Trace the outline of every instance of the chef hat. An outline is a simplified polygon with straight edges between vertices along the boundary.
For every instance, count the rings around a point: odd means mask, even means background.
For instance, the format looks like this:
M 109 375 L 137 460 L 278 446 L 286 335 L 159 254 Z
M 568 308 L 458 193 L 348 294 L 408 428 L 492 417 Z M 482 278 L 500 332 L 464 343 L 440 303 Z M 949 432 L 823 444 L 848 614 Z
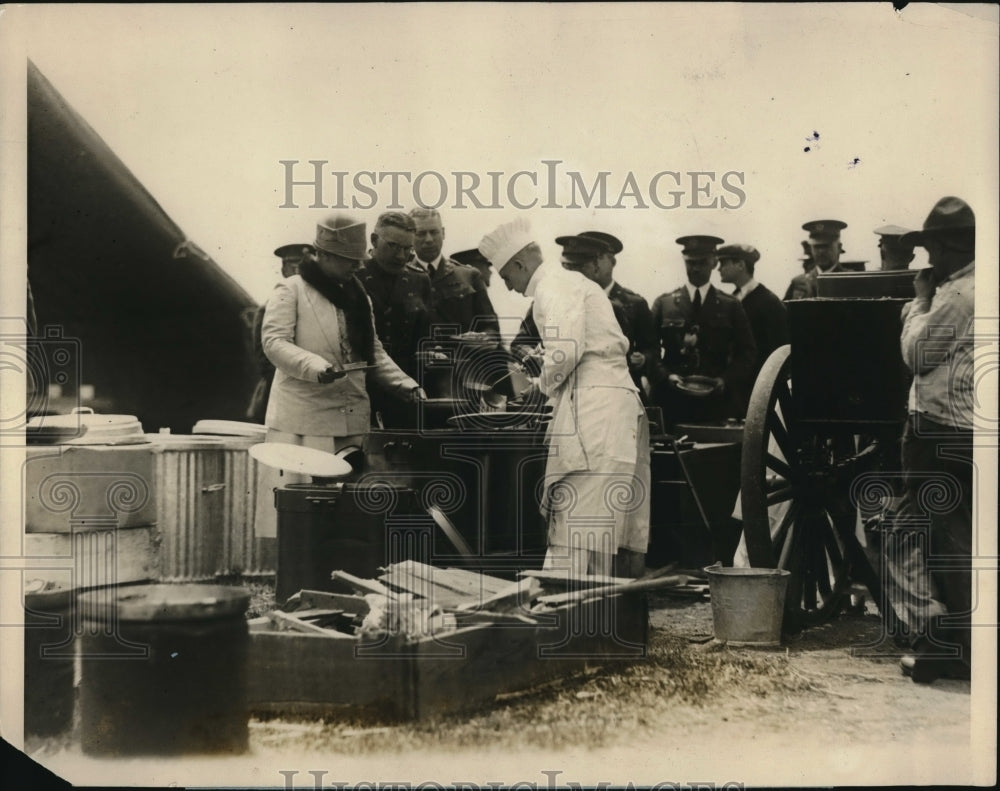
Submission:
M 484 236 L 478 247 L 480 253 L 489 260 L 499 271 L 519 252 L 534 241 L 531 232 L 530 223 L 522 216 L 513 221 L 499 226 L 492 232 Z

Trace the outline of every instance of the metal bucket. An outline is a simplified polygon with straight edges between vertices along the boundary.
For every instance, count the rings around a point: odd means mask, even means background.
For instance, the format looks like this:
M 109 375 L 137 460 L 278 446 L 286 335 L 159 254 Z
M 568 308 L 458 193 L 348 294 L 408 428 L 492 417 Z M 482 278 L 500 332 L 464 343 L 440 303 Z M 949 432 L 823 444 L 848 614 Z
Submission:
M 85 753 L 104 756 L 173 755 L 196 753 L 243 753 L 248 745 L 247 656 L 250 642 L 245 614 L 250 594 L 239 588 L 192 584 L 160 584 L 101 589 L 79 596 L 85 626 L 80 639 L 81 677 L 80 699 L 82 747 Z
M 790 572 L 778 569 L 756 568 L 729 568 L 716 564 L 703 569 L 708 576 L 715 636 L 717 640 L 733 646 L 768 647 L 780 645 L 785 596 Z

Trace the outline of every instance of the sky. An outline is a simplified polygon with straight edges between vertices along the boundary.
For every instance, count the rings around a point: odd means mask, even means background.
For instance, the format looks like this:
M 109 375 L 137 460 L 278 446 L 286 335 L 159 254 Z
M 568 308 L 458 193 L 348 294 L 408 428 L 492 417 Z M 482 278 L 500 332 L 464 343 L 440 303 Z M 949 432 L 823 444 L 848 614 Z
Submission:
M 624 242 L 615 277 L 650 300 L 685 280 L 676 237 L 703 232 L 759 248 L 758 279 L 780 295 L 800 267 L 802 224 L 813 219 L 841 219 L 846 258 L 878 262 L 876 227 L 888 222 L 918 228 L 939 197 L 956 194 L 969 202 L 980 219 L 978 245 L 995 273 L 998 243 L 998 7 L 911 3 L 900 12 L 883 2 L 843 4 L 585 4 L 25 5 L 0 7 L 0 319 L 23 310 L 25 251 L 24 83 L 28 57 L 103 138 L 179 226 L 257 301 L 266 299 L 280 272 L 275 246 L 310 239 L 330 208 L 311 208 L 307 189 L 294 192 L 300 208 L 285 208 L 284 162 L 320 162 L 328 176 L 343 172 L 348 183 L 365 172 L 430 173 L 422 182 L 433 202 L 436 172 L 452 183 L 458 171 L 501 180 L 500 208 L 442 207 L 447 253 L 472 247 L 499 223 L 528 216 L 548 260 L 559 258 L 554 237 L 590 229 L 613 233 Z M 572 170 L 588 188 L 605 172 L 611 206 L 633 175 L 638 196 L 622 200 L 622 208 L 569 207 Z M 683 186 L 677 208 L 659 208 L 649 199 L 650 181 L 661 172 L 678 173 Z M 508 328 L 523 315 L 527 304 L 494 277 L 490 295 Z M 392 198 L 384 181 L 372 206 L 346 211 L 370 226 Z M 988 273 L 976 287 L 987 317 L 997 317 L 995 279 Z M 520 176 L 512 197 L 535 207 L 518 210 L 505 189 L 520 171 L 538 175 L 537 190 Z M 556 208 L 546 208 L 548 162 L 556 162 Z M 994 719 L 974 721 L 973 733 L 996 733 Z M 671 181 L 661 180 L 660 202 L 670 207 Z M 407 210 L 415 204 L 405 182 L 400 201 Z
M 336 203 L 336 171 L 345 173 L 347 213 L 371 226 L 382 209 L 439 200 L 439 173 L 449 189 L 442 211 L 448 252 L 474 247 L 496 224 L 527 215 L 550 261 L 558 258 L 555 236 L 591 229 L 614 233 L 625 243 L 615 276 L 651 301 L 685 280 L 676 237 L 701 232 L 759 248 L 758 279 L 780 294 L 800 268 L 802 223 L 815 219 L 842 219 L 845 258 L 879 263 L 875 228 L 888 222 L 916 228 L 943 194 L 963 196 L 983 218 L 997 215 L 997 7 L 960 10 L 914 3 L 899 12 L 880 4 L 547 4 L 152 6 L 42 6 L 4 9 L 5 79 L 15 79 L 26 55 L 97 131 L 181 227 L 259 302 L 279 277 L 275 246 L 313 239 L 315 224 L 335 210 L 313 207 L 313 188 L 294 187 L 292 209 L 285 204 L 287 160 L 297 181 L 312 177 L 311 160 L 323 161 L 324 206 Z M 402 176 L 397 205 L 387 175 L 373 200 L 351 182 L 374 183 L 364 172 L 424 174 L 418 191 Z M 500 315 L 521 316 L 527 303 L 495 278 L 490 291 Z M 482 181 L 475 194 L 491 209 L 456 205 L 455 172 Z M 579 195 L 572 209 L 571 170 L 588 191 L 606 173 L 607 209 Z M 491 201 L 491 177 L 500 184 L 499 201 Z M 555 194 L 549 197 L 549 172 L 555 171 Z M 505 190 L 519 170 L 513 194 Z

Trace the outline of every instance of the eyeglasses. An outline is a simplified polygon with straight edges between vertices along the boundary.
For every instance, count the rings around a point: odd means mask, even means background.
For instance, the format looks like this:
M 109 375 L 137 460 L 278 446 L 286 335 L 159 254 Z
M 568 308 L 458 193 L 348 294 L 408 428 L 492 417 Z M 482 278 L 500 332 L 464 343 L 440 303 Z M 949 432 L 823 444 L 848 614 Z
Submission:
M 415 248 L 411 245 L 409 246 L 396 243 L 386 240 L 384 240 L 384 244 L 394 253 L 402 253 L 409 256 L 415 252 Z

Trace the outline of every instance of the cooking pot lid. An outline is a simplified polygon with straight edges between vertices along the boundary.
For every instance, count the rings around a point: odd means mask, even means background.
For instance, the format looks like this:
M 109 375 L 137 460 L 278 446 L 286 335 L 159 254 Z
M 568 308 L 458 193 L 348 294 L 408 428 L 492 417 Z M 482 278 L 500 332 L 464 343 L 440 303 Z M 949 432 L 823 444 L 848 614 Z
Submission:
M 71 413 L 62 415 L 42 415 L 31 419 L 26 426 L 27 430 L 39 430 L 44 428 L 85 429 L 80 436 L 68 440 L 63 444 L 80 445 L 121 444 L 143 443 L 148 441 L 143 432 L 142 426 L 137 417 L 131 415 L 95 414 L 91 408 L 75 408 Z
M 353 471 L 351 464 L 338 456 L 324 451 L 287 443 L 265 442 L 250 446 L 249 454 L 260 463 L 275 469 L 316 477 L 329 478 L 345 476 Z
M 255 423 L 225 420 L 198 420 L 192 428 L 192 434 L 206 434 L 230 436 L 259 437 L 263 439 L 267 431 L 266 426 Z
M 123 621 L 167 621 L 211 619 L 229 616 L 242 616 L 249 604 L 250 596 L 245 589 L 218 585 L 186 584 L 157 584 L 134 586 L 124 586 L 111 591 L 103 590 L 88 592 L 80 596 L 81 609 L 87 619 L 102 620 L 108 617 L 109 607 L 113 607 L 113 615 Z

